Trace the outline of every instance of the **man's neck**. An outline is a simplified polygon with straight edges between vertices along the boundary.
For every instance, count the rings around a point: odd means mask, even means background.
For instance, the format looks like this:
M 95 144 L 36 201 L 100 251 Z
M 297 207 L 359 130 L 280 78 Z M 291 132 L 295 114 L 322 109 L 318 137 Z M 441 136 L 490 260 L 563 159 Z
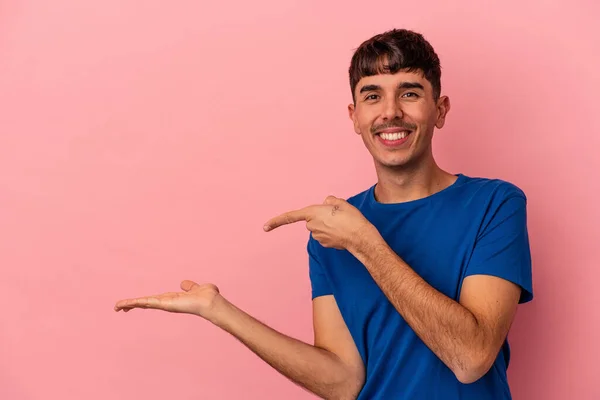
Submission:
M 378 168 L 377 172 L 378 180 L 375 190 L 375 197 L 379 203 L 399 203 L 412 201 L 427 197 L 448 187 L 456 181 L 457 177 L 441 169 L 433 161 L 426 165 L 422 165 L 417 168 L 392 170 L 387 168 Z

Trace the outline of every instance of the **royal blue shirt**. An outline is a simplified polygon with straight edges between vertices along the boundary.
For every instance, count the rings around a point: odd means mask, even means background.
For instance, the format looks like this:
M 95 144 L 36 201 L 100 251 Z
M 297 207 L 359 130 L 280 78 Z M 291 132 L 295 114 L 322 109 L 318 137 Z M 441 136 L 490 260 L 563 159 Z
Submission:
M 526 196 L 519 188 L 505 181 L 470 177 L 459 174 L 455 184 L 426 198 L 403 203 L 389 204 L 378 203 L 374 195 L 375 184 L 367 190 L 348 199 L 375 226 L 391 248 L 417 273 L 433 287 L 453 300 L 458 301 L 464 277 L 477 274 L 491 275 L 517 284 L 521 289 L 520 304 L 533 299 L 531 261 L 526 218 Z M 363 265 L 348 251 L 322 247 L 311 235 L 308 242 L 309 268 L 313 297 L 333 295 L 363 360 L 366 370 L 366 381 L 358 399 L 381 400 L 399 399 L 484 400 L 511 399 L 506 373 L 510 356 L 509 344 L 505 342 L 490 371 L 476 382 L 469 384 L 460 383 L 452 372 L 421 340 L 389 301 Z

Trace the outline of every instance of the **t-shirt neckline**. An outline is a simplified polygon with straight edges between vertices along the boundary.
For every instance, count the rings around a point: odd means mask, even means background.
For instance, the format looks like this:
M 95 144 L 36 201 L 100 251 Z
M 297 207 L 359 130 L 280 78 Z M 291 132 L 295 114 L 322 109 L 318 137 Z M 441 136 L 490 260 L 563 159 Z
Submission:
M 466 178 L 465 174 L 460 173 L 454 174 L 457 178 L 454 183 L 443 189 L 437 192 L 425 197 L 418 199 L 397 203 L 382 203 L 376 200 L 374 191 L 377 184 L 372 185 L 369 190 L 368 195 L 368 201 L 370 205 L 374 207 L 385 208 L 411 207 L 423 203 L 428 202 L 439 197 L 445 196 L 449 191 L 454 188 L 461 184 Z

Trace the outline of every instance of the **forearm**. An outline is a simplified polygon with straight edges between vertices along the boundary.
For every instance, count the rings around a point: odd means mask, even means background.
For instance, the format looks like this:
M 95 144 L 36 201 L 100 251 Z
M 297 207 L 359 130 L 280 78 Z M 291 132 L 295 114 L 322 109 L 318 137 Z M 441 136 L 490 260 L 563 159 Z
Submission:
M 215 303 L 210 321 L 235 337 L 263 360 L 292 381 L 313 393 L 325 399 L 355 399 L 362 386 L 359 375 L 348 366 L 344 364 L 338 356 L 331 352 L 308 344 L 280 333 L 262 323 L 220 296 Z
M 472 381 L 484 372 L 489 361 L 488 349 L 485 331 L 476 318 L 469 310 L 437 290 L 426 282 L 381 239 L 375 239 L 351 252 L 365 266 L 392 304 L 421 339 L 455 374 L 460 381 Z

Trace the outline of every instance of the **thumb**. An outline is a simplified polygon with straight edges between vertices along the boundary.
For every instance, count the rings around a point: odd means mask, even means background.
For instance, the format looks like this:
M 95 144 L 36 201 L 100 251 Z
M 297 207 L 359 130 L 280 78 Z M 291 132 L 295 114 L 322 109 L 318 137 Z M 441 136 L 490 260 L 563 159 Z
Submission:
M 324 204 L 331 205 L 339 205 L 342 201 L 342 200 L 334 196 L 330 195 L 324 200 Z
M 183 280 L 180 285 L 181 289 L 187 292 L 188 292 L 199 285 L 198 284 L 190 280 Z

